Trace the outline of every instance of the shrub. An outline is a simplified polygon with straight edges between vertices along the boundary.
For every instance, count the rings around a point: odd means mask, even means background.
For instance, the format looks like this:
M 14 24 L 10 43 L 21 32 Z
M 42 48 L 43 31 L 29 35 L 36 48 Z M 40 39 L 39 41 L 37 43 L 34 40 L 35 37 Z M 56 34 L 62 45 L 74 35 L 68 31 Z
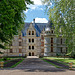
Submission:
M 7 61 L 7 57 L 5 57 L 4 56 L 3 61 Z

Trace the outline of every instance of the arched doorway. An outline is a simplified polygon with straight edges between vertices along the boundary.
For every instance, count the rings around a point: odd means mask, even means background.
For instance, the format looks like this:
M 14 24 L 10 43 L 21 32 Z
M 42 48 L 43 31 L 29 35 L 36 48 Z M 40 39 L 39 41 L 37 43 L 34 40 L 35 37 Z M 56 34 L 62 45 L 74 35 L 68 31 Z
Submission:
M 31 53 L 29 51 L 29 56 L 31 56 Z
M 32 56 L 34 56 L 34 52 L 32 52 Z

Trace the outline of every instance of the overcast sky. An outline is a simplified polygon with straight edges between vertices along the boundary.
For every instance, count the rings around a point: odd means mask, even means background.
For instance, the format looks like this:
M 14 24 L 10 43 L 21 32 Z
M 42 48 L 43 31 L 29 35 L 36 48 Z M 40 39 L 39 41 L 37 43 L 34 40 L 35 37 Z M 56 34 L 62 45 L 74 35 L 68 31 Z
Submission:
M 35 22 L 38 23 L 47 23 L 48 21 L 48 16 L 46 12 L 45 14 L 45 7 L 46 6 L 42 5 L 41 0 L 31 0 L 34 1 L 34 5 L 28 5 L 28 7 L 31 8 L 23 12 L 26 14 L 26 18 L 25 22 L 32 22 L 35 17 Z

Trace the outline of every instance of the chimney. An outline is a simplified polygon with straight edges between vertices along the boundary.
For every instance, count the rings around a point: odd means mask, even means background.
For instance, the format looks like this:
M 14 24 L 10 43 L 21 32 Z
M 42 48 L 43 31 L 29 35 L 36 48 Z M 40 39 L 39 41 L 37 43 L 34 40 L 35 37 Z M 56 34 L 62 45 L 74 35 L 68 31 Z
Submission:
M 33 19 L 33 23 L 35 23 L 35 19 Z

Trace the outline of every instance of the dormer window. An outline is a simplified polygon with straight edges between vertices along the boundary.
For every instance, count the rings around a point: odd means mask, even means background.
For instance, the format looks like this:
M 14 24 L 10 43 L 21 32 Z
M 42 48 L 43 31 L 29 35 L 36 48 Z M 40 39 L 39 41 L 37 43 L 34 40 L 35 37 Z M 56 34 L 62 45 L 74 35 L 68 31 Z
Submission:
M 32 31 L 32 35 L 34 35 L 34 31 Z
M 29 35 L 31 35 L 31 31 L 29 31 Z

